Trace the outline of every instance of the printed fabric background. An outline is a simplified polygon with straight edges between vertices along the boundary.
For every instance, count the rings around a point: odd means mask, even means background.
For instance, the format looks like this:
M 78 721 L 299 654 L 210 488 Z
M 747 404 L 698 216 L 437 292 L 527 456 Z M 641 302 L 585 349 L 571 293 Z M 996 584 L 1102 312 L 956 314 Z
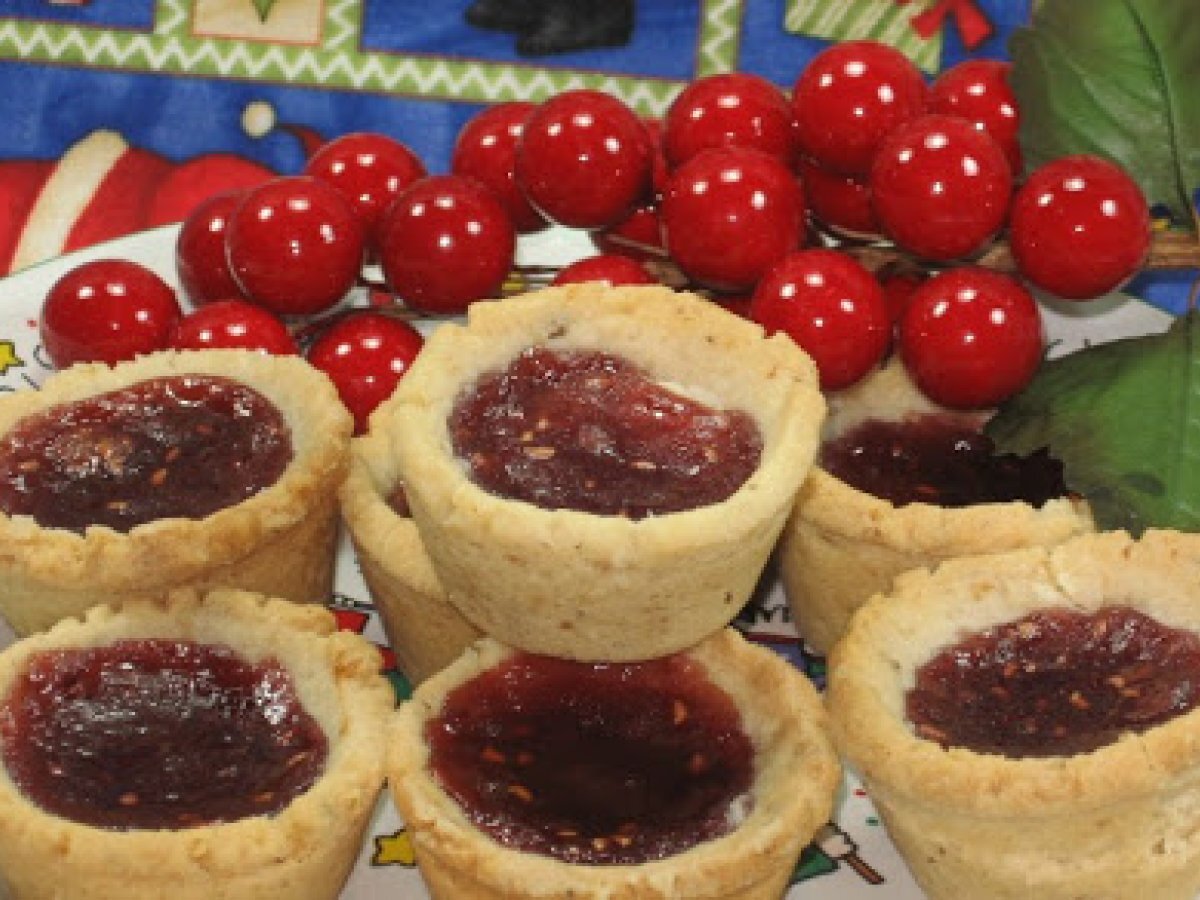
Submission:
M 685 83 L 708 74 L 737 70 L 759 74 L 788 89 L 811 57 L 831 42 L 861 38 L 883 40 L 907 53 L 929 77 L 967 58 L 1005 58 L 1010 35 L 1030 20 L 1036 0 L 4 0 L 0 13 L 0 276 L 69 251 L 182 219 L 196 202 L 218 191 L 259 182 L 273 173 L 296 174 L 319 142 L 352 131 L 379 131 L 401 140 L 420 156 L 431 173 L 445 172 L 461 126 L 488 103 L 506 100 L 538 101 L 565 89 L 590 86 L 616 95 L 647 117 L 661 116 Z M 864 792 L 852 786 L 844 799 L 843 821 L 860 826 L 852 832 L 829 822 L 800 860 L 789 897 L 861 898 L 883 883 L 890 897 L 908 898 L 906 874 L 886 842 Z M 383 810 L 345 897 L 420 896 L 410 845 L 393 812 Z M 821 684 L 825 661 L 808 654 L 794 635 L 777 627 L 785 609 L 779 604 L 740 624 L 760 642 L 772 645 Z M 1194 272 L 1143 274 L 1128 290 L 1177 313 L 1185 307 Z M 385 642 L 375 612 L 361 596 L 360 577 L 333 599 L 342 626 Z M 15 342 L 0 341 L 0 377 L 17 357 L 35 359 L 33 327 Z M 401 695 L 409 688 L 384 655 Z M 4 390 L 29 377 L 15 369 Z M 406 870 L 401 893 L 396 893 L 395 869 Z

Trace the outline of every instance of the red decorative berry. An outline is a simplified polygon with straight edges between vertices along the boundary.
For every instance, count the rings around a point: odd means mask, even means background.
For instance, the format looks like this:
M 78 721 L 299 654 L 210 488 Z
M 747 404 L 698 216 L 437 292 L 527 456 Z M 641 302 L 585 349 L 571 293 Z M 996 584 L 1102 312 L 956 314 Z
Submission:
M 389 315 L 370 311 L 353 313 L 337 320 L 318 336 L 308 351 L 307 358 L 313 366 L 325 372 L 333 382 L 343 402 L 355 418 L 356 433 L 361 434 L 367 430 L 369 416 L 374 409 L 393 392 L 399 380 L 407 371 L 423 345 L 422 335 L 408 323 Z
M 825 390 L 837 390 L 858 381 L 883 359 L 891 340 L 892 329 L 881 287 L 871 272 L 850 256 L 832 249 L 810 249 L 789 254 L 769 269 L 753 293 L 749 315 L 770 333 L 784 332 L 813 358 L 820 374 L 821 387 Z
M 762 77 L 746 73 L 724 73 L 700 78 L 686 87 L 672 103 L 664 120 L 663 147 L 668 163 L 675 168 L 705 149 L 727 146 L 744 147 L 759 150 L 775 157 L 788 166 L 793 162 L 794 152 L 792 110 L 781 90 Z
M 489 107 L 469 120 L 459 133 L 452 152 L 451 169 L 453 174 L 474 178 L 493 191 L 507 211 L 518 232 L 530 232 L 546 227 L 546 219 L 534 209 L 517 183 L 515 173 L 516 151 L 525 123 L 535 108 L 534 103 L 513 101 Z
M 803 244 L 806 234 L 806 206 L 802 188 L 790 169 L 772 157 L 757 151 L 738 148 L 720 148 L 703 151 L 679 168 L 672 177 L 662 203 L 661 211 L 668 253 L 689 277 L 710 287 L 729 292 L 750 290 L 772 264 Z
M 175 326 L 169 339 L 169 346 L 179 350 L 225 348 L 251 349 L 277 355 L 294 355 L 299 353 L 297 344 L 283 322 L 276 316 L 264 308 L 242 300 L 230 299 L 212 302 L 184 316 Z
M 663 145 L 663 124 L 659 119 L 647 118 L 642 120 L 649 144 L 651 156 L 651 194 L 656 199 L 664 192 L 671 173 L 666 157 Z
M 798 166 L 805 192 L 805 196 L 813 216 L 820 222 L 839 234 L 858 238 L 877 237 L 881 230 L 873 212 L 869 187 L 864 179 L 832 172 L 806 159 L 802 159 Z
M 977 130 L 965 119 L 931 114 L 914 119 L 896 128 L 881 143 L 872 166 L 869 181 L 874 212 L 885 233 L 900 246 L 926 259 L 942 261 L 962 259 L 984 248 L 1004 223 L 1012 193 L 1012 176 L 1002 149 L 988 133 Z
M 516 178 L 530 201 L 550 219 L 570 227 L 601 228 L 620 220 L 648 193 L 651 175 L 651 150 L 645 127 L 635 114 L 620 101 L 597 90 L 572 90 L 556 95 L 539 106 L 527 120 L 517 151 Z
M 369 244 L 375 244 L 379 220 L 387 208 L 404 189 L 427 173 L 419 156 L 404 144 L 386 135 L 373 132 L 353 132 L 336 138 L 321 146 L 308 160 L 303 173 L 327 182 L 341 192 L 361 221 Z
M 231 269 L 246 298 L 280 315 L 303 315 L 325 311 L 343 298 L 360 274 L 364 251 L 364 232 L 358 217 L 340 191 L 325 182 L 310 176 L 291 176 L 275 179 L 249 191 L 228 222 L 226 231 L 227 253 Z
M 1028 281 L 1053 294 L 1066 299 L 1090 299 L 1117 289 L 1142 266 L 1150 247 L 1151 225 L 1147 204 L 1139 187 L 1122 168 L 1093 156 L 1071 156 L 1055 160 L 1035 170 L 1014 197 L 1010 217 L 1010 245 L 1019 271 Z
M 965 266 L 936 274 L 913 292 L 900 325 L 900 346 L 902 357 L 918 388 L 933 401 L 950 408 L 969 409 L 995 406 L 1021 390 L 1035 374 L 1043 354 L 1043 333 L 1039 310 L 1031 294 L 1015 279 L 983 267 Z
M 167 347 L 169 335 L 182 313 L 174 290 L 155 273 L 137 263 L 115 259 L 104 259 L 82 264 L 68 272 L 52 285 L 42 306 L 40 322 L 41 340 L 52 363 L 59 369 L 81 362 L 102 362 L 113 364 Z
M 604 254 L 581 259 L 561 269 L 552 280 L 552 285 L 559 285 L 588 282 L 599 282 L 609 286 L 626 285 L 646 285 L 658 283 L 642 265 L 627 256 L 615 254 Z
M 929 97 L 929 112 L 956 116 L 966 119 L 980 129 L 988 132 L 1004 150 L 1014 177 L 1022 172 L 1023 164 L 1018 135 L 1020 120 L 1018 101 L 1007 78 L 1012 63 L 991 59 L 972 59 L 960 62 L 942 72 L 931 86 Z
M 914 292 L 928 277 L 928 273 L 911 271 L 901 271 L 889 273 L 878 273 L 877 277 L 883 289 L 886 303 L 891 321 L 896 325 L 901 321 Z
M 231 273 L 226 252 L 226 230 L 230 217 L 245 196 L 244 190 L 215 194 L 199 204 L 183 222 L 176 240 L 176 268 L 183 290 L 192 303 L 198 305 L 212 301 L 241 297 L 241 289 Z
M 876 41 L 861 40 L 834 44 L 817 54 L 798 77 L 793 90 L 792 101 L 796 139 L 800 151 L 827 169 L 849 175 L 865 175 L 869 170 L 876 148 L 883 137 L 900 124 L 924 112 L 928 89 L 919 69 L 898 50 Z
M 490 191 L 472 179 L 451 175 L 432 176 L 415 183 L 397 199 L 382 223 L 380 238 L 380 261 L 387 284 L 409 307 L 433 313 L 450 314 L 463 312 L 472 301 L 497 296 L 514 262 L 516 232 L 503 206 Z

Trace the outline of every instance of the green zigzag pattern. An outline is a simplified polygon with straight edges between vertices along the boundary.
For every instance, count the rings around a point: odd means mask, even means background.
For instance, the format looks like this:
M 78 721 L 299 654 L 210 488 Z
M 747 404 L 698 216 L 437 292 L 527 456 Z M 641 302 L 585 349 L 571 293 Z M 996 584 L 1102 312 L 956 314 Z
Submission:
M 491 102 L 520 99 L 537 101 L 563 90 L 586 87 L 610 92 L 646 115 L 661 115 L 685 82 L 569 70 L 557 70 L 360 50 L 361 6 L 357 0 L 328 1 L 321 47 L 273 45 L 196 37 L 189 32 L 190 4 L 187 0 L 159 0 L 153 33 L 105 31 L 46 22 L 0 19 L 0 58 L 97 68 L 243 80 L 462 101 Z M 697 76 L 736 69 L 743 0 L 704 0 L 701 7 L 703 22 L 698 50 Z

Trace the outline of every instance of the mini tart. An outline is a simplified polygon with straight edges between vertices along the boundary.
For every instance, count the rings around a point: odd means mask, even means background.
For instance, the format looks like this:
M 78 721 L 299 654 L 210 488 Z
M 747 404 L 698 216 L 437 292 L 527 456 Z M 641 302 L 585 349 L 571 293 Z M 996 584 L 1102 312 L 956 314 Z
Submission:
M 1200 708 L 1087 753 L 1036 758 L 979 753 L 918 738 L 905 713 L 905 699 L 917 669 L 942 649 L 994 625 L 1017 621 L 1033 611 L 1063 608 L 1086 613 L 1125 604 L 1172 628 L 1200 634 L 1200 543 L 1195 535 L 1151 531 L 1139 543 L 1123 533 L 1085 535 L 1054 548 L 1029 548 L 989 557 L 957 560 L 897 578 L 894 593 L 875 597 L 860 610 L 830 658 L 828 703 L 835 742 L 849 765 L 860 772 L 893 841 L 930 898 L 978 898 L 982 900 L 1152 897 L 1191 900 L 1200 888 Z
M 365 829 L 382 788 L 384 727 L 394 704 L 394 693 L 380 673 L 379 651 L 361 637 L 337 630 L 332 614 L 322 606 L 298 604 L 239 591 L 216 590 L 204 596 L 185 589 L 161 604 L 136 601 L 119 608 L 95 607 L 82 619 L 67 619 L 48 631 L 23 639 L 0 654 L 0 698 L 7 695 L 32 654 L 65 648 L 104 646 L 123 639 L 163 638 L 227 646 L 249 662 L 273 657 L 290 674 L 302 706 L 316 719 L 328 740 L 327 764 L 315 783 L 276 814 L 180 830 L 115 830 L 84 825 L 46 812 L 26 799 L 0 763 L 0 879 L 24 900 L 68 897 L 89 900 L 106 898 L 204 900 L 221 897 L 243 900 L 334 900 L 357 859 Z
M 819 653 L 827 653 L 845 630 L 854 611 L 872 595 L 889 589 L 895 576 L 914 568 L 934 565 L 943 560 L 1033 546 L 1050 546 L 1095 529 L 1089 507 L 1082 499 L 1066 497 L 1035 507 L 1025 502 L 987 503 L 953 509 L 920 502 L 899 506 L 854 488 L 816 465 L 798 494 L 795 508 L 781 536 L 777 554 L 781 578 L 795 625 L 809 646 Z M 896 358 L 852 388 L 831 399 L 825 438 L 833 438 L 866 419 L 898 421 L 908 416 L 948 412 L 924 399 L 913 384 Z M 980 425 L 980 414 L 967 414 L 967 420 Z
M 415 685 L 457 659 L 481 634 L 446 597 L 411 518 L 396 511 L 387 499 L 402 486 L 396 461 L 388 443 L 376 431 L 352 440 L 350 471 L 340 491 L 340 507 L 365 581 L 401 669 Z
M 394 447 L 415 520 L 438 577 L 449 597 L 475 625 L 498 640 L 532 652 L 575 659 L 636 660 L 667 654 L 691 645 L 728 624 L 750 596 L 815 454 L 824 407 L 812 361 L 784 335 L 766 339 L 761 329 L 700 298 L 658 287 L 606 288 L 591 284 L 549 289 L 523 297 L 473 305 L 466 326 L 444 325 L 434 333 L 392 397 L 377 412 L 372 424 Z M 447 421 L 457 398 L 484 374 L 503 369 L 527 347 L 614 353 L 641 368 L 650 378 L 711 406 L 748 413 L 758 428 L 763 445 L 760 463 L 745 483 L 724 501 L 680 512 L 634 520 L 567 509 L 549 510 L 489 493 L 473 483 L 451 447 Z
M 387 769 L 389 788 L 412 837 L 417 861 L 432 896 L 438 900 L 498 900 L 571 897 L 580 900 L 627 898 L 777 900 L 784 892 L 800 852 L 831 813 L 834 794 L 840 782 L 840 768 L 825 732 L 825 714 L 815 689 L 804 675 L 772 651 L 752 645 L 733 629 L 724 629 L 685 652 L 702 666 L 708 678 L 733 699 L 754 752 L 751 811 L 733 831 L 670 857 L 634 865 L 580 865 L 503 846 L 470 823 L 460 806 L 446 794 L 429 770 L 430 750 L 423 733 L 427 722 L 437 716 L 449 692 L 506 659 L 514 651 L 486 637 L 473 646 L 461 659 L 423 685 L 395 716 L 390 731 Z
M 332 589 L 338 518 L 336 493 L 346 469 L 352 421 L 327 378 L 298 357 L 270 356 L 236 349 L 157 353 L 112 367 L 100 364 L 80 365 L 52 375 L 38 391 L 22 391 L 0 397 L 0 436 L 29 415 L 155 378 L 199 374 L 227 377 L 255 389 L 280 410 L 290 431 L 293 458 L 275 483 L 243 501 L 200 519 L 164 518 L 134 527 L 126 534 L 107 527 L 89 527 L 83 535 L 64 529 L 42 527 L 30 517 L 0 514 L 0 612 L 18 634 L 29 634 L 100 603 L 159 598 L 171 588 L 223 586 L 252 590 L 300 602 L 325 602 Z

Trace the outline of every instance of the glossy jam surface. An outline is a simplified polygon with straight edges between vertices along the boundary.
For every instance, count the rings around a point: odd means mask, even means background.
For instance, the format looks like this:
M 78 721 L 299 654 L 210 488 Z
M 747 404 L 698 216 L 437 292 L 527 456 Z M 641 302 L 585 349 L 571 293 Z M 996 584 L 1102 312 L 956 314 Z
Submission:
M 560 508 L 636 518 L 697 508 L 724 500 L 736 491 L 757 468 L 763 445 L 756 425 L 746 413 L 713 409 L 656 384 L 630 362 L 614 356 L 592 351 L 566 352 L 531 347 L 503 371 L 484 376 L 457 402 L 449 423 L 454 450 L 467 464 L 474 481 L 489 492 L 550 509 Z
M 0 738 L 4 763 L 14 781 L 33 803 L 52 813 L 77 822 L 111 829 L 179 829 L 277 812 L 312 785 L 324 768 L 328 750 L 324 732 L 300 704 L 288 673 L 271 660 L 251 665 L 223 646 L 161 640 L 129 640 L 102 647 L 44 652 L 35 656 L 0 709 Z
M 939 653 L 917 671 L 915 684 L 907 696 L 907 714 L 918 734 L 937 743 L 1020 758 L 1084 753 L 1114 742 L 1124 732 L 1140 732 L 1187 712 L 1200 702 L 1200 636 L 1164 625 L 1129 607 L 1113 607 L 1091 614 L 1065 609 L 1035 613 L 1016 621 L 989 628 Z
M 292 458 L 291 433 L 280 411 L 260 393 L 239 382 L 220 377 L 188 375 L 154 379 L 28 416 L 0 438 L 0 509 L 11 515 L 29 515 L 42 526 L 82 532 L 90 525 L 103 525 L 125 533 L 139 524 L 170 517 L 198 519 L 239 502 L 276 482 Z
M 990 502 L 1023 501 L 1039 507 L 1049 500 L 1068 495 L 1061 462 L 1041 451 L 1028 457 L 995 453 L 994 443 L 985 435 L 946 416 L 928 415 L 897 422 L 869 420 L 822 446 L 820 463 L 827 472 L 857 489 L 900 506 L 918 501 L 950 508 Z
M 574 863 L 633 864 L 667 857 L 731 831 L 748 811 L 753 760 L 752 747 L 730 698 L 713 684 L 696 663 L 681 655 L 637 664 L 586 664 L 518 654 L 456 689 L 426 728 L 434 774 L 474 823 L 504 845 Z

